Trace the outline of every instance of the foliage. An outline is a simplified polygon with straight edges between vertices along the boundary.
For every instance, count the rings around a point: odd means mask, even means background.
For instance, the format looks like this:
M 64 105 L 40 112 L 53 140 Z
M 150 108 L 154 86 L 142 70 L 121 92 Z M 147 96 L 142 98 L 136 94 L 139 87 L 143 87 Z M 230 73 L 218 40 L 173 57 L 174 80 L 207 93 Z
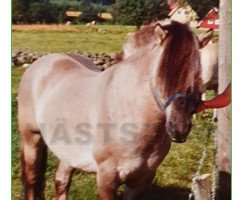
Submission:
M 64 22 L 68 20 L 72 21 L 74 19 L 70 19 L 65 16 L 65 12 L 68 10 L 73 11 L 80 11 L 84 14 L 76 20 L 87 22 L 85 21 L 98 20 L 97 13 L 106 11 L 106 6 L 100 2 L 96 0 L 94 4 L 91 0 L 32 0 L 13 0 L 13 7 L 12 14 L 13 12 L 12 19 L 13 23 L 60 23 Z M 113 1 L 106 1 L 107 5 Z
M 30 4 L 29 11 L 29 15 L 28 22 L 33 23 L 38 23 L 36 22 L 45 23 L 53 23 L 57 21 L 57 17 L 59 13 L 59 9 L 55 6 L 54 6 L 47 1 L 42 2 L 44 3 L 35 2 Z
M 79 21 L 88 22 L 93 20 L 100 21 L 97 15 L 99 13 L 108 11 L 112 12 L 113 16 L 113 23 L 128 25 L 135 25 L 139 27 L 143 24 L 160 19 L 166 18 L 169 11 L 167 4 L 168 0 L 13 0 L 12 3 L 12 21 L 15 23 L 60 23 L 64 22 L 68 20 L 65 15 L 66 10 L 78 11 L 82 11 L 83 15 L 77 20 Z M 201 19 L 205 16 L 207 12 L 215 6 L 218 8 L 219 0 L 180 0 L 180 3 L 188 2 L 197 13 Z
M 90 21 L 97 20 L 97 17 L 98 13 L 103 11 L 104 10 L 102 6 L 100 5 L 102 4 L 93 4 L 91 0 L 82 0 L 80 5 L 80 9 L 82 12 L 83 13 L 81 17 L 81 21 L 89 22 Z
M 16 23 L 20 21 L 23 21 L 24 16 L 23 15 L 24 6 L 21 2 L 20 0 L 13 0 L 12 3 L 12 18 L 13 22 L 17 22 Z
M 142 24 L 144 11 L 145 1 L 143 0 L 137 0 L 139 1 L 131 0 L 117 0 L 116 4 L 114 8 L 113 14 L 115 15 L 116 22 L 126 25 L 135 25 L 139 26 Z
M 137 25 L 135 26 L 139 27 L 144 23 L 148 23 L 151 21 L 166 18 L 167 16 L 167 6 L 166 1 L 162 0 L 157 0 L 153 1 L 149 0 L 117 0 L 115 5 L 113 7 L 113 15 L 116 22 L 120 24 L 133 25 Z
M 187 2 L 191 5 L 191 6 L 196 12 L 201 20 L 202 19 L 203 19 L 206 14 L 214 7 L 219 7 L 219 0 L 183 0 Z
M 167 1 L 163 0 L 156 0 L 152 1 L 150 0 L 146 0 L 145 3 L 145 12 L 144 23 L 149 23 L 149 22 L 158 20 L 167 18 L 167 16 L 169 12 L 168 6 L 167 5 Z
M 101 4 L 106 5 L 114 4 L 116 1 L 117 0 L 92 0 L 93 3 Z

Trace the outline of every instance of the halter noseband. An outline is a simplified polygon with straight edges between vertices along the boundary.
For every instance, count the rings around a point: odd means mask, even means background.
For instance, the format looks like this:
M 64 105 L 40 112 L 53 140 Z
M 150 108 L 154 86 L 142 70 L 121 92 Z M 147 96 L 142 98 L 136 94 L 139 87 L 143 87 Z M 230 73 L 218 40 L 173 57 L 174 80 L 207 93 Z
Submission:
M 165 111 L 170 104 L 174 101 L 180 98 L 185 98 L 185 99 L 190 97 L 188 96 L 184 93 L 176 93 L 172 95 L 171 95 L 167 101 L 161 106 L 164 110 Z
M 160 108 L 165 112 L 168 106 L 174 101 L 180 98 L 182 98 L 189 99 L 190 97 L 190 95 L 188 95 L 185 93 L 176 93 L 172 95 L 168 98 L 168 100 L 163 103 L 162 102 L 160 99 L 161 99 L 158 93 L 152 88 L 153 94 L 156 101 Z

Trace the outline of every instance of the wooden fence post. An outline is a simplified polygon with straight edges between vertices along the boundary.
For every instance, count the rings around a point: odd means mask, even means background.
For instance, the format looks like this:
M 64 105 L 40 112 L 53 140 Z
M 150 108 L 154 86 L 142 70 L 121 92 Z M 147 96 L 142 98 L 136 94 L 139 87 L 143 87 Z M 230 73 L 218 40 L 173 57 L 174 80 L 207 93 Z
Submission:
M 218 196 L 217 194 L 218 199 L 223 200 L 231 200 L 231 164 L 230 158 L 231 140 L 230 135 L 231 131 L 230 107 L 229 105 L 228 107 L 218 110 L 218 118 L 217 141 L 217 160 L 219 175 Z M 220 20 L 219 47 L 219 93 L 223 92 L 225 88 L 226 88 L 230 81 L 230 54 L 231 50 L 230 23 L 230 0 L 220 0 L 219 19 Z
M 197 200 L 211 200 L 211 175 L 209 174 L 204 174 L 202 175 L 194 178 L 194 189 L 193 187 L 194 199 Z

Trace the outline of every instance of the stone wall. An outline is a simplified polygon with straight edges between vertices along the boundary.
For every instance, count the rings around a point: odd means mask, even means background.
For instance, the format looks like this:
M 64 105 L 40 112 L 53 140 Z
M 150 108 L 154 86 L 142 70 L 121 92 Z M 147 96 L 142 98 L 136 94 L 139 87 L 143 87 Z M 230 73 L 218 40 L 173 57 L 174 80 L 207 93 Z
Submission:
M 99 69 L 104 70 L 112 65 L 121 59 L 121 54 L 113 53 L 107 54 L 103 53 L 99 54 L 94 54 L 86 52 L 82 52 L 79 51 L 75 52 L 70 52 L 67 54 L 77 54 L 85 56 L 93 60 L 93 63 L 96 64 Z M 50 54 L 51 53 L 46 53 L 42 54 L 34 53 L 27 51 L 23 51 L 19 50 L 17 51 L 13 51 L 12 54 L 12 65 L 13 67 L 20 66 L 27 67 L 39 58 L 44 55 Z

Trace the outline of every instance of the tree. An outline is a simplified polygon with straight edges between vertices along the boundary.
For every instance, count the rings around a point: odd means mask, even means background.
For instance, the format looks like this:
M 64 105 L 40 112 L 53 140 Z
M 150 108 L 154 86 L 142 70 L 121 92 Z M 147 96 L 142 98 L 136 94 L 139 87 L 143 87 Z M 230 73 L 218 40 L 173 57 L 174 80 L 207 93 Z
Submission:
M 42 18 L 42 22 L 47 23 L 53 23 L 57 22 L 58 16 L 58 11 L 57 7 L 56 7 L 52 4 L 51 4 L 49 0 L 43 0 L 42 4 L 41 2 L 40 13 L 40 21 Z
M 82 0 L 80 5 L 80 9 L 82 12 L 83 13 L 81 17 L 81 20 L 87 22 L 95 20 L 97 20 L 97 14 L 101 11 L 97 9 L 99 8 L 95 6 L 92 2 L 91 0 Z
M 168 10 L 167 9 L 167 4 L 165 0 L 154 0 L 156 1 L 148 0 L 117 0 L 115 5 L 113 7 L 113 11 L 112 11 L 114 18 L 116 21 L 118 23 L 126 25 L 135 25 L 138 27 L 145 23 L 149 23 L 149 22 L 167 17 Z
M 146 0 L 145 3 L 146 5 L 145 10 L 144 23 L 149 23 L 149 22 L 163 19 L 167 18 L 169 11 L 166 0 L 156 0 L 152 1 L 150 0 Z
M 28 11 L 30 7 L 30 0 L 13 0 L 12 3 L 12 21 L 15 22 L 27 22 L 28 18 Z
M 113 0 L 92 0 L 92 2 L 96 4 L 109 5 L 113 4 L 117 1 Z
M 219 0 L 182 0 L 182 2 L 185 1 L 183 2 L 188 2 L 190 5 L 196 12 L 200 18 L 200 19 L 204 18 L 207 13 L 214 7 L 218 7 L 219 5 Z
M 24 15 L 24 11 L 23 13 L 24 7 L 24 6 L 22 2 L 22 0 L 13 0 L 12 3 L 12 20 L 15 24 L 16 23 L 23 21 Z
M 70 9 L 73 10 L 78 11 L 80 8 L 80 2 L 77 0 L 70 0 L 72 1 L 66 0 L 13 0 L 13 2 L 12 19 L 13 23 L 35 23 L 39 22 L 50 23 L 55 23 L 64 22 L 65 18 L 65 12 Z
M 113 11 L 113 15 L 115 15 L 116 22 L 121 24 L 128 25 L 136 25 L 140 24 L 142 20 L 141 18 L 143 15 L 143 11 L 144 1 L 140 0 L 136 1 L 137 0 L 117 0 Z

